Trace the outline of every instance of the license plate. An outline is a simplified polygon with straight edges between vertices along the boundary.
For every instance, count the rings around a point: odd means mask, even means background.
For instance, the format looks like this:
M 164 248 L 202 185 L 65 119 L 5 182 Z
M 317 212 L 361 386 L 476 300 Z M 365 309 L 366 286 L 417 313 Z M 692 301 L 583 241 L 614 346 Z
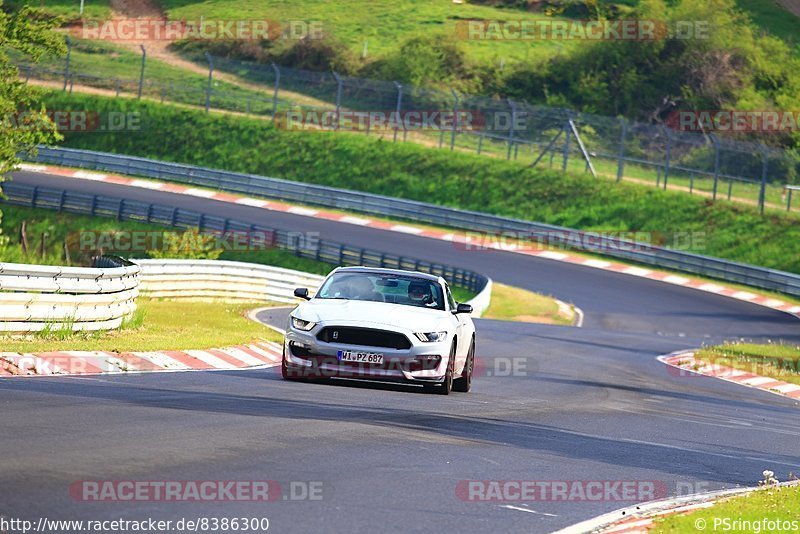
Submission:
M 337 351 L 338 361 L 355 363 L 378 364 L 383 364 L 384 356 L 378 353 L 346 351 Z

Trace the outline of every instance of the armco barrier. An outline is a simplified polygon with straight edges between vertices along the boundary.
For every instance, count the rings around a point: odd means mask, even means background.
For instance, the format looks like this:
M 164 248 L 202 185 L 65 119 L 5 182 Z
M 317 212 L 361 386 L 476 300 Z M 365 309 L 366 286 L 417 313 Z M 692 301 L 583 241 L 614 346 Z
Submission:
M 141 267 L 139 292 L 143 296 L 157 298 L 200 298 L 234 300 L 267 301 L 295 304 L 299 301 L 293 294 L 295 287 L 307 287 L 313 295 L 325 277 L 266 265 L 221 260 L 136 259 L 131 260 Z M 479 317 L 487 309 L 490 303 L 492 285 L 489 279 L 483 290 L 467 303 L 473 306 L 473 317 Z
M 421 271 L 441 276 L 451 284 L 480 294 L 490 281 L 483 275 L 464 269 L 347 245 L 340 243 L 322 240 L 311 243 L 300 242 L 293 238 L 293 233 L 285 230 L 266 227 L 167 206 L 128 200 L 18 184 L 12 181 L 2 184 L 6 198 L 2 202 L 31 207 L 114 218 L 118 220 L 132 220 L 182 228 L 196 228 L 203 232 L 254 232 L 271 235 L 273 244 L 299 256 L 337 265 L 360 265 Z
M 120 326 L 124 318 L 135 310 L 135 299 L 138 293 L 138 275 L 141 268 L 132 264 L 109 268 L 82 268 L 0 263 L 0 332 L 37 332 L 49 327 L 55 330 L 67 329 L 75 331 L 112 329 Z
M 295 303 L 299 300 L 292 295 L 296 287 L 308 287 L 313 293 L 323 280 L 321 276 L 265 265 L 222 260 L 136 259 L 133 262 L 141 266 L 142 270 L 140 277 L 140 292 L 142 296 L 157 298 L 192 298 L 237 299 L 256 301 L 263 300 L 285 303 Z
M 226 191 L 273 198 L 293 202 L 333 207 L 372 215 L 393 217 L 473 231 L 497 233 L 508 232 L 525 235 L 545 243 L 583 243 L 584 232 L 567 228 L 440 206 L 432 204 L 248 174 L 244 174 L 106 153 L 70 149 L 40 147 L 38 156 L 30 161 L 127 174 L 201 186 Z M 796 296 L 800 296 L 800 275 L 721 259 L 618 239 L 616 248 L 607 247 L 602 251 L 590 250 L 606 256 L 667 269 L 700 275 Z

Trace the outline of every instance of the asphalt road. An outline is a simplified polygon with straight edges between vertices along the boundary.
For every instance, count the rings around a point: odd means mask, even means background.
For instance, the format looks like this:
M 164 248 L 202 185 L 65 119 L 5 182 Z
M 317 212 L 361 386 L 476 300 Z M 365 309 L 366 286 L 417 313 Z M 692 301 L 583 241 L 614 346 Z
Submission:
M 434 240 L 155 191 L 18 172 L 16 181 L 168 204 L 292 230 L 321 232 L 321 237 L 478 270 L 502 282 L 554 295 L 582 307 L 586 314 L 584 329 L 477 320 L 480 374 L 471 393 L 432 397 L 407 388 L 368 386 L 354 383 L 302 384 L 283 382 L 274 369 L 242 372 L 202 372 L 90 378 L 50 378 L 0 381 L 1 425 L 0 516 L 59 519 L 269 517 L 274 532 L 344 531 L 382 531 L 547 532 L 631 503 L 609 497 L 601 501 L 465 502 L 456 491 L 466 480 L 606 481 L 651 481 L 668 493 L 755 484 L 764 469 L 772 469 L 781 479 L 800 468 L 798 402 L 710 378 L 676 375 L 654 359 L 659 354 L 740 337 L 800 342 L 800 322 L 789 315 L 712 294 L 599 270 L 499 252 L 466 252 Z M 321 499 L 263 503 L 85 502 L 70 496 L 69 486 L 79 480 L 275 480 L 287 493 L 290 483 L 313 482 L 321 489 Z M 282 324 L 276 313 L 264 313 L 261 320 Z

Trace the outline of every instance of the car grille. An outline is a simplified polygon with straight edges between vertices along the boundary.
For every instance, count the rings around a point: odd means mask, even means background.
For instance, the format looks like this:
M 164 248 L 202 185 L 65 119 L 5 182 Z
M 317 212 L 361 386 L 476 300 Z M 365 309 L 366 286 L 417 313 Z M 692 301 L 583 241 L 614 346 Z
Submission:
M 379 347 L 398 349 L 407 349 L 411 347 L 411 343 L 405 335 L 390 331 L 361 328 L 328 326 L 322 329 L 317 335 L 317 339 L 324 342 L 332 343 Z

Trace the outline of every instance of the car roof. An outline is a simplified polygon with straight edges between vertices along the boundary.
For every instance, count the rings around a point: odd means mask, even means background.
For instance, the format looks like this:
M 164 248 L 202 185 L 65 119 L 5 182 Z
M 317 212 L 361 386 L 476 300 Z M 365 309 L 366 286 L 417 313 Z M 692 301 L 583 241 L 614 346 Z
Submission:
M 353 273 L 368 273 L 385 274 L 419 278 L 436 282 L 440 282 L 440 277 L 435 275 L 430 274 L 417 271 L 371 267 L 358 266 L 354 267 L 340 267 L 334 272 Z

